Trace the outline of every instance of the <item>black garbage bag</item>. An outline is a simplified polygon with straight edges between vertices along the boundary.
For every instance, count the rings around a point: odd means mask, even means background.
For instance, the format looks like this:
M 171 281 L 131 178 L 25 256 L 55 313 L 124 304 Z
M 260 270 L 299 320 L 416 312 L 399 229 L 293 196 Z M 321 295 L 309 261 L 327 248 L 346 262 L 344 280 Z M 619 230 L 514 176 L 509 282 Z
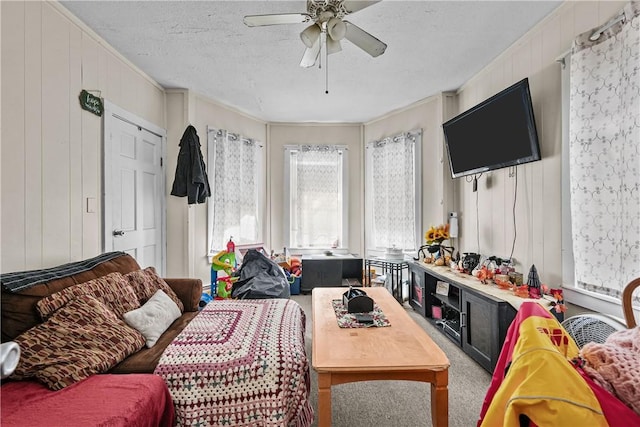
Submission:
M 250 249 L 246 253 L 243 258 L 241 267 L 238 272 L 240 278 L 232 285 L 231 298 L 241 299 L 290 298 L 290 286 L 284 272 L 280 266 L 260 252 L 254 249 Z

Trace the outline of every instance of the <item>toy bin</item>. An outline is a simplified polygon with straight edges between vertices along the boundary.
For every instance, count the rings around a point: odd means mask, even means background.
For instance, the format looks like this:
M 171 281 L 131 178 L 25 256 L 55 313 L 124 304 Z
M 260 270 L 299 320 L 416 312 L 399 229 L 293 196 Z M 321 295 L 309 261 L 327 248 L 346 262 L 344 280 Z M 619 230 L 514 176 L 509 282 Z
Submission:
M 294 281 L 290 281 L 290 294 L 293 295 L 299 295 L 300 293 L 301 280 L 301 276 L 291 276 L 291 278 Z

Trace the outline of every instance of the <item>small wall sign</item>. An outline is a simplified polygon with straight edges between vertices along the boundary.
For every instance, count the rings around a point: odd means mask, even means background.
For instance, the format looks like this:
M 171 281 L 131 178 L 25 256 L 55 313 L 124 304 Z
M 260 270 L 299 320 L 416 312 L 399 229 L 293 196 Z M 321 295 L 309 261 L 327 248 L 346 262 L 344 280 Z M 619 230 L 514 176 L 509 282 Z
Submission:
M 96 96 L 91 94 L 85 90 L 82 90 L 79 97 L 81 108 L 90 112 L 100 117 L 102 116 L 104 109 L 103 102 L 100 98 Z

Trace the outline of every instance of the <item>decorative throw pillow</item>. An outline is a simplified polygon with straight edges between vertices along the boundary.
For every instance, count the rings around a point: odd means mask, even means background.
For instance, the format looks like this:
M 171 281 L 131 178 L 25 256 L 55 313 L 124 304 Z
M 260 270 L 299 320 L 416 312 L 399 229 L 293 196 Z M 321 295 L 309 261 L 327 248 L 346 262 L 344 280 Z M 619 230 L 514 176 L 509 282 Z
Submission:
M 42 299 L 37 302 L 36 306 L 43 319 L 45 319 L 68 302 L 81 295 L 91 295 L 103 303 L 114 313 L 120 318 L 125 313 L 139 307 L 140 305 L 133 289 L 122 274 L 118 272 L 114 272 L 107 275 L 86 282 L 71 286 Z
M 169 327 L 173 322 L 181 316 L 181 312 L 175 302 L 169 298 L 165 292 L 158 290 L 142 307 L 124 314 L 123 318 L 126 323 L 140 332 L 146 339 L 146 345 L 149 349 L 154 346 L 158 339 Z
M 162 278 L 158 276 L 154 267 L 147 267 L 146 269 L 133 271 L 125 275 L 138 298 L 140 304 L 144 304 L 160 289 L 176 303 L 181 313 L 184 311 L 184 306 L 182 302 L 171 288 Z
M 128 326 L 103 304 L 91 295 L 84 294 L 73 299 L 57 311 L 45 322 L 30 329 L 15 339 L 21 350 L 20 362 L 10 378 L 19 379 L 34 377 L 53 390 L 58 390 L 95 374 L 105 372 L 131 354 L 141 349 L 145 343 L 144 337 L 136 330 Z

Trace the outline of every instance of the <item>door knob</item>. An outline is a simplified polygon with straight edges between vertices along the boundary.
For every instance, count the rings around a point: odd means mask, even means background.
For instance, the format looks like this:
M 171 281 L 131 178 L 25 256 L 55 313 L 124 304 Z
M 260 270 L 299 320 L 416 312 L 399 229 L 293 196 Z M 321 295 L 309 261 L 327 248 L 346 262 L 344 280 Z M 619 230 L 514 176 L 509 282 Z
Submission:
M 113 236 L 124 236 L 125 232 L 122 230 L 114 230 L 113 232 Z

